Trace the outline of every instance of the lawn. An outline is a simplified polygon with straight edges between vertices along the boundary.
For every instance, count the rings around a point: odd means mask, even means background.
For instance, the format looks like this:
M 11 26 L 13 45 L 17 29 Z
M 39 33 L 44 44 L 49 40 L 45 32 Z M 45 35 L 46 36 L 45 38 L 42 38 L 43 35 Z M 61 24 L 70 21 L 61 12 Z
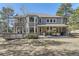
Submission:
M 11 40 L 7 41 L 2 38 L 0 38 L 0 55 L 6 56 L 10 55 L 9 56 L 11 55 L 16 56 L 74 56 L 72 55 L 76 56 L 79 55 L 79 38 L 51 38 L 37 39 L 19 39 Z

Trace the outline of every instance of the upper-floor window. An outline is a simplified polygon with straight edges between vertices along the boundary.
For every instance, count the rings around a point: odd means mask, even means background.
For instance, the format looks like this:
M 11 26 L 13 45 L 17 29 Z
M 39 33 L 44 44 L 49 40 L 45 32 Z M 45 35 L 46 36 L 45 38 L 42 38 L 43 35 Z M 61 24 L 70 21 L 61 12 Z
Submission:
M 67 18 L 63 18 L 65 19 L 62 19 L 64 24 L 68 23 L 67 22 Z
M 53 21 L 55 24 L 55 19 Z
M 41 23 L 41 19 L 39 19 L 39 23 Z
M 32 22 L 34 22 L 34 17 L 29 17 L 29 21 Z
M 47 19 L 47 22 L 49 22 L 49 19 Z
M 50 21 L 52 24 L 52 19 Z

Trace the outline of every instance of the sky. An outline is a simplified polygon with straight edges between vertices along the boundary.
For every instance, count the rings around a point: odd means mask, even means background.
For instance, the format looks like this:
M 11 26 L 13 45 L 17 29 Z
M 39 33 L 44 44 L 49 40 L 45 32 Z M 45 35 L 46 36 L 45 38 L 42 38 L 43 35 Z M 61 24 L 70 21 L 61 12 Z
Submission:
M 62 4 L 60 3 L 10 3 L 12 4 L 8 3 L 9 4 L 5 3 L 0 3 L 0 8 L 1 10 L 3 6 L 4 6 L 8 7 L 6 6 L 13 8 L 14 9 L 16 14 L 21 14 L 23 12 L 19 9 L 24 5 L 25 7 L 27 12 L 30 13 L 41 13 L 46 14 L 55 15 L 57 10 L 58 10 L 58 7 Z M 79 6 L 79 3 L 72 3 L 72 8 L 75 9 Z

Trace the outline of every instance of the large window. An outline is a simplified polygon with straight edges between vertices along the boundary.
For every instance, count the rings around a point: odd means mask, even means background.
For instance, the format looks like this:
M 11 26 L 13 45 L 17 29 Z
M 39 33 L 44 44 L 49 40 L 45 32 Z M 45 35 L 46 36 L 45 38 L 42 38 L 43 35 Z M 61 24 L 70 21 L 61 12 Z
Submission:
M 30 27 L 30 33 L 34 33 L 34 27 Z
M 50 21 L 52 24 L 52 19 Z
M 32 22 L 34 22 L 34 17 L 29 17 L 29 21 Z
M 47 19 L 47 22 L 49 22 L 49 19 Z
M 49 27 L 47 27 L 47 30 L 49 30 Z
M 53 22 L 55 23 L 56 22 L 54 18 Z
M 41 23 L 41 19 L 39 19 L 39 23 Z

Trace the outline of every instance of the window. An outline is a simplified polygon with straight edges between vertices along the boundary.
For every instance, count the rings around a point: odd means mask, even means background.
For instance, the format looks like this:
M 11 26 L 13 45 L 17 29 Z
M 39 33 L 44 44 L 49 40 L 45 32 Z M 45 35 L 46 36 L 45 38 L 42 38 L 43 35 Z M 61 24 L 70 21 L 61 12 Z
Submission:
M 36 19 L 36 23 L 37 21 L 39 19 Z
M 50 27 L 50 30 L 52 30 L 52 27 Z
M 29 21 L 32 22 L 34 22 L 34 17 L 29 17 Z
M 49 19 L 47 19 L 47 22 L 49 22 Z
M 52 19 L 50 21 L 52 24 Z
M 30 33 L 34 33 L 34 28 L 32 27 L 30 27 Z
M 18 34 L 22 34 L 22 27 L 17 27 L 17 32 Z
M 41 19 L 39 19 L 39 23 L 41 23 Z
M 55 23 L 55 18 L 53 22 Z
M 47 30 L 49 30 L 49 27 L 47 27 Z

